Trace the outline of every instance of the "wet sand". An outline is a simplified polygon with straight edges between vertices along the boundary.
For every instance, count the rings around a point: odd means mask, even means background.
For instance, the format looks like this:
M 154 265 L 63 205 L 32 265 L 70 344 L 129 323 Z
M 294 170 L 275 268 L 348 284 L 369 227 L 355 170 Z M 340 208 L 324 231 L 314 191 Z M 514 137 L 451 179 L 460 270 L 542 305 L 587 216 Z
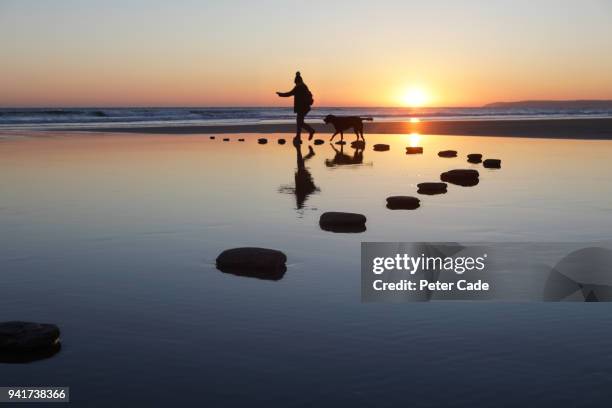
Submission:
M 561 119 L 527 120 L 447 121 L 423 121 L 415 123 L 407 122 L 381 122 L 365 123 L 365 133 L 390 134 L 409 134 L 413 133 L 443 135 L 495 136 L 500 137 L 523 137 L 536 138 L 612 140 L 612 119 L 603 118 L 601 119 Z M 60 129 L 64 131 L 94 131 L 101 132 L 163 134 L 256 133 L 292 133 L 295 129 L 295 125 L 287 123 L 281 124 L 212 125 L 156 126 L 149 127 L 137 126 L 125 126 L 98 128 L 74 128 Z M 332 127 L 321 123 L 317 123 L 318 119 L 312 119 L 308 121 L 319 133 L 331 133 Z M 353 135 L 350 130 L 347 135 Z

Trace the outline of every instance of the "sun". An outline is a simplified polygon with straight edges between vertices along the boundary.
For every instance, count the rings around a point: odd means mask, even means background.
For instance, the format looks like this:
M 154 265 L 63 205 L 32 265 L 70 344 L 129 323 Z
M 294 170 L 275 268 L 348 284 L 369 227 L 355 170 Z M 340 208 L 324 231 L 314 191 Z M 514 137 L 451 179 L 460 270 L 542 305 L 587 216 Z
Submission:
M 402 96 L 401 100 L 403 105 L 409 107 L 421 107 L 425 105 L 429 101 L 429 97 L 427 93 L 423 88 L 419 87 L 411 87 L 406 90 Z

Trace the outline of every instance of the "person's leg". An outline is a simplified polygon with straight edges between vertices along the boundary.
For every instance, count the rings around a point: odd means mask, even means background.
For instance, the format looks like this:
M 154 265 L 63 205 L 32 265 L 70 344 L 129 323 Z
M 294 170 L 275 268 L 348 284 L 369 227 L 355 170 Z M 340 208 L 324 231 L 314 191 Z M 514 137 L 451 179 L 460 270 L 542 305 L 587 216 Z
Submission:
M 296 137 L 295 135 L 294 141 L 301 140 L 301 130 L 304 125 L 304 119 L 305 115 L 301 113 L 298 113 L 296 119 Z
M 308 140 L 312 140 L 313 136 L 314 136 L 315 130 L 309 125 L 304 121 L 306 114 L 304 114 L 302 118 L 302 128 L 308 131 L 309 132 L 309 136 Z

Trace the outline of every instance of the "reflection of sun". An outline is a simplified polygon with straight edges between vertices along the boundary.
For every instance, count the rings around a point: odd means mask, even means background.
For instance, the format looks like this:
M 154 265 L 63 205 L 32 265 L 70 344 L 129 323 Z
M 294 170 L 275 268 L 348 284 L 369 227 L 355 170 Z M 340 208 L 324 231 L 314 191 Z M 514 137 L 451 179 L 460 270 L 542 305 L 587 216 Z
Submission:
M 402 97 L 402 102 L 404 106 L 411 107 L 420 107 L 427 103 L 429 99 L 427 94 L 425 90 L 417 87 L 413 87 L 406 90 Z
M 411 133 L 409 136 L 409 142 L 411 147 L 415 147 L 419 146 L 419 145 L 421 138 L 419 134 L 417 133 Z
M 411 117 L 413 118 L 410 118 L 410 123 L 419 123 L 420 121 L 420 119 L 415 117 Z

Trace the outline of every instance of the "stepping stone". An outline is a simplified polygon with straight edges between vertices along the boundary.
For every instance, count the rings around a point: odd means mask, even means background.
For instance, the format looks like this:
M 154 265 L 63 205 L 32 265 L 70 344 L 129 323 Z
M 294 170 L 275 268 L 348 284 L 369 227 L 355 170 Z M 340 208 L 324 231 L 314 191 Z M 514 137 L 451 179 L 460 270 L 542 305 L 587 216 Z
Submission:
M 387 203 L 387 208 L 393 210 L 412 210 L 418 208 L 420 205 L 420 199 L 410 196 L 391 196 L 386 199 Z
M 356 148 L 363 149 L 365 146 L 365 141 L 360 140 L 356 140 L 356 141 L 351 142 L 351 147 Z
M 320 145 L 324 143 L 324 140 L 320 139 L 315 139 L 314 142 L 315 145 Z
M 423 152 L 423 147 L 406 147 L 406 154 L 422 154 Z
M 216 139 L 215 138 L 215 136 L 210 136 L 209 138 L 212 140 Z
M 446 150 L 438 152 L 438 156 L 441 157 L 448 158 L 457 157 L 457 151 L 453 150 Z
M 499 159 L 487 159 L 483 161 L 483 166 L 486 168 L 497 169 L 501 168 L 501 160 Z
M 426 182 L 417 184 L 419 194 L 432 195 L 441 194 L 445 194 L 447 191 L 447 184 L 442 182 Z
M 376 144 L 373 146 L 373 150 L 376 151 L 386 151 L 390 150 L 390 146 L 387 144 Z
M 455 169 L 457 170 L 452 170 L 442 173 L 440 177 L 441 181 L 451 183 L 457 185 L 468 187 L 469 186 L 476 186 L 479 182 L 479 171 L 472 169 Z
M 266 144 L 268 142 L 267 139 L 263 138 L 259 138 L 258 141 L 259 144 Z
M 230 141 L 230 139 L 228 138 L 224 138 L 223 141 L 226 142 Z
M 339 141 L 334 144 L 338 145 L 346 145 L 346 142 L 344 141 Z
M 282 139 L 278 139 L 278 144 L 283 145 L 286 143 L 286 140 L 281 138 Z
M 246 140 L 243 138 L 239 138 L 238 140 L 239 142 L 243 142 Z
M 468 160 L 467 161 L 471 163 L 477 164 L 482 162 L 482 154 L 478 154 L 474 153 L 472 154 L 468 154 L 467 156 Z
M 30 322 L 16 321 L 0 322 L 0 362 L 7 363 L 26 363 L 50 357 L 57 353 L 62 348 L 59 340 L 60 330 L 56 325 Z
M 338 212 L 325 212 L 320 217 L 319 224 L 322 229 L 327 231 L 345 233 L 355 233 L 362 232 L 366 230 L 365 224 L 367 219 L 364 215 L 356 213 Z
M 225 250 L 216 258 L 216 268 L 223 272 L 239 276 L 243 276 L 269 280 L 278 280 L 282 278 L 286 270 L 286 255 L 280 251 L 272 249 L 253 247 L 242 247 Z

